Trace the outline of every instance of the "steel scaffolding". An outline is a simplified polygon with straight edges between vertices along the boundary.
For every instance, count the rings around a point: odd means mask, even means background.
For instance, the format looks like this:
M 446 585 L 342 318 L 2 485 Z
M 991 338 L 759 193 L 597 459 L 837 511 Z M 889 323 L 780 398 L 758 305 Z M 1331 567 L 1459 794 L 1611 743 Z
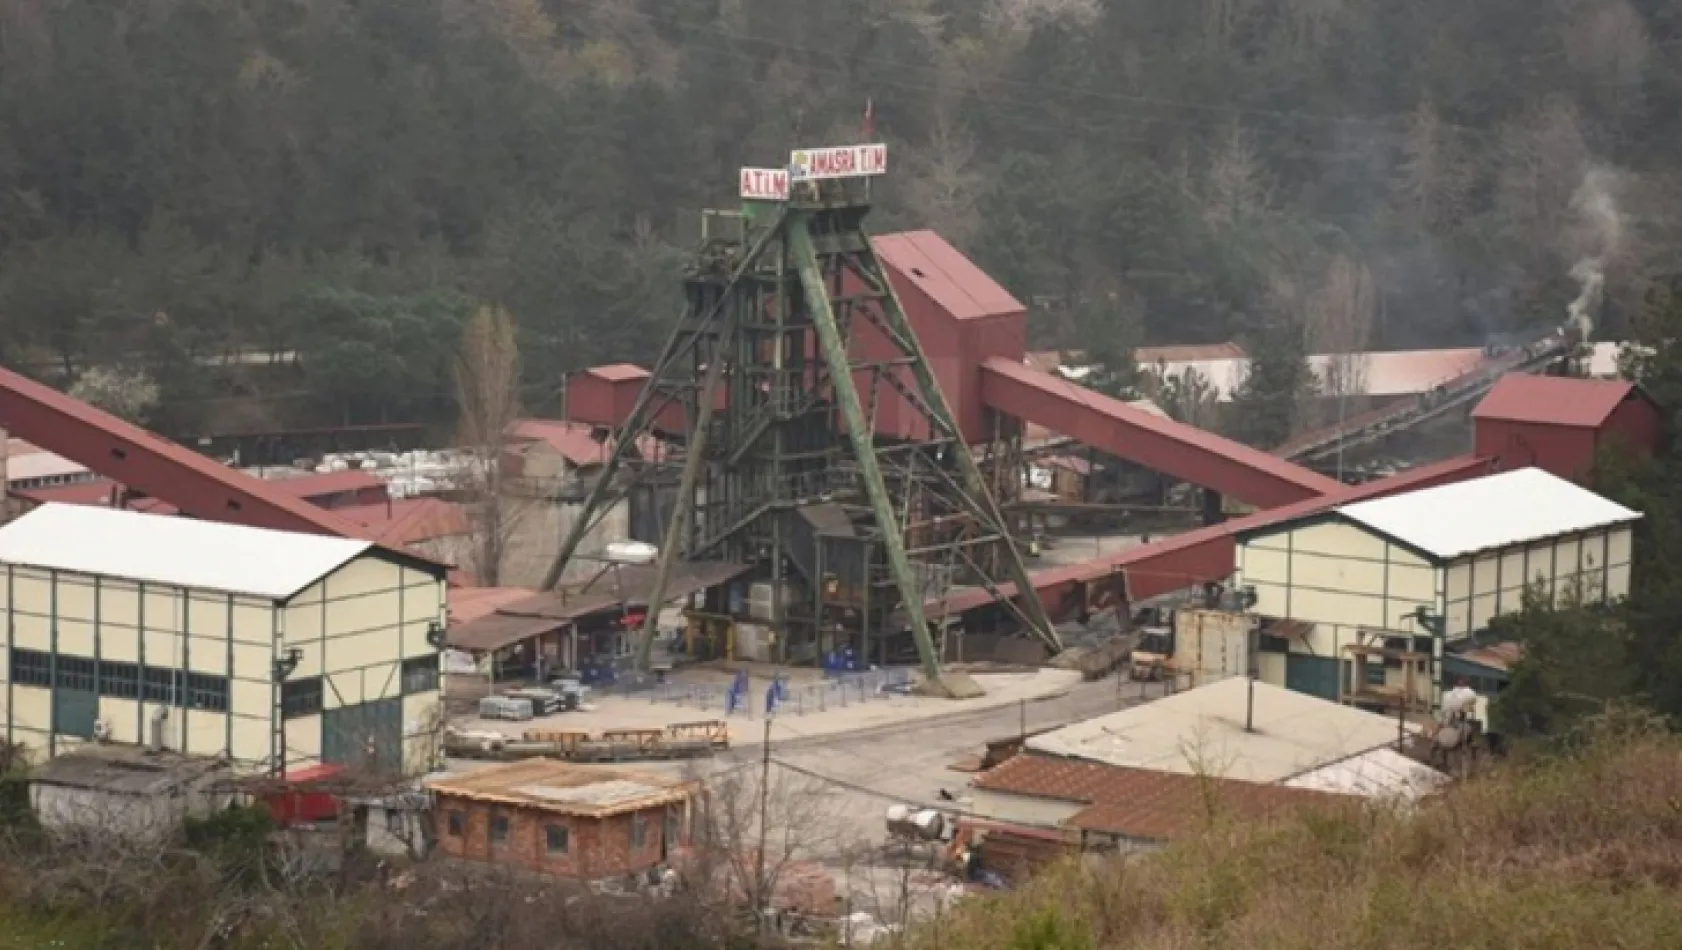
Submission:
M 635 446 L 681 408 L 686 431 L 661 435 L 682 440 L 682 476 L 661 549 L 650 605 L 662 603 L 671 565 L 684 560 L 718 560 L 754 565 L 753 577 L 773 590 L 771 625 L 784 658 L 791 645 L 818 651 L 831 634 L 869 649 L 872 637 L 908 631 L 930 682 L 941 682 L 940 663 L 924 604 L 941 601 L 953 584 L 979 585 L 998 593 L 997 579 L 1033 589 L 991 485 L 1008 473 L 984 473 L 971 453 L 863 226 L 870 205 L 862 182 L 799 182 L 786 202 L 745 202 L 742 211 L 707 213 L 701 250 L 685 278 L 687 306 L 629 416 L 613 437 L 608 460 L 559 551 L 546 583 L 553 588 L 584 535 L 645 471 L 626 471 Z M 1037 598 L 997 599 L 1056 652 L 1062 645 Z M 879 434 L 878 411 L 884 398 L 899 398 L 919 423 Z M 890 355 L 864 358 L 854 336 L 867 323 Z M 658 609 L 648 611 L 638 661 L 645 666 Z

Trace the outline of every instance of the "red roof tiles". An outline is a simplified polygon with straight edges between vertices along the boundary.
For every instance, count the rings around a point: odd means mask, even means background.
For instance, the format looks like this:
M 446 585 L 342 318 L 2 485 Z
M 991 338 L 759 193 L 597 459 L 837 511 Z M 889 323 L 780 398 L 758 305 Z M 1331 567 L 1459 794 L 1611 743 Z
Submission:
M 1617 407 L 1638 389 L 1627 381 L 1569 378 L 1511 373 L 1502 377 L 1474 409 L 1472 418 L 1584 428 L 1596 428 L 1602 425 Z
M 973 786 L 981 790 L 1053 799 L 1088 805 L 1062 823 L 1068 827 L 1147 840 L 1168 840 L 1199 828 L 1210 820 L 1210 806 L 1247 818 L 1265 817 L 1299 808 L 1331 805 L 1347 801 L 1346 797 L 1325 792 L 1223 778 L 1125 768 L 1100 763 L 1027 753 L 1016 756 L 976 779 Z

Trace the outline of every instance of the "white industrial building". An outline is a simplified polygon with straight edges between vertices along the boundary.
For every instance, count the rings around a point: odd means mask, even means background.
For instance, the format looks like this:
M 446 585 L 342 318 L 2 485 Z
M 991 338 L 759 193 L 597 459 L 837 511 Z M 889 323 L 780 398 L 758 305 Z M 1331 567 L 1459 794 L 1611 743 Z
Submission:
M 159 747 L 189 756 L 222 756 L 244 770 L 290 769 L 322 762 L 419 771 L 435 757 L 440 726 L 439 660 L 446 596 L 443 566 L 357 540 L 277 531 L 95 507 L 45 504 L 0 529 L 0 613 L 4 622 L 4 737 L 28 747 L 36 758 L 50 758 L 92 741 Z
M 1445 648 L 1485 631 L 1494 617 L 1521 609 L 1526 588 L 1538 585 L 1558 602 L 1577 594 L 1587 603 L 1613 602 L 1628 595 L 1632 555 L 1632 526 L 1642 515 L 1537 468 L 1529 468 L 1353 504 L 1240 534 L 1237 538 L 1238 583 L 1255 597 L 1252 612 L 1264 619 L 1260 668 L 1263 678 L 1334 700 L 1367 690 L 1379 704 L 1405 690 L 1404 701 L 1435 705 L 1442 687 L 1440 673 Z

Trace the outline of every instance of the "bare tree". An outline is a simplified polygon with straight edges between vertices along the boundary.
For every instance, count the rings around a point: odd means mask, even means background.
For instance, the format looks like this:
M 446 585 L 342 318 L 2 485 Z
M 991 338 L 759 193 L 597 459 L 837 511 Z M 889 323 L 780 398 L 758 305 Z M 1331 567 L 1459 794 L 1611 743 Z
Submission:
M 473 521 L 472 570 L 481 583 L 491 587 L 498 584 L 517 519 L 510 510 L 502 458 L 507 430 L 519 416 L 520 361 L 514 326 L 505 309 L 487 306 L 477 309 L 465 327 L 454 373 L 459 414 L 458 442 L 470 456 L 469 488 Z
M 1606 93 L 1617 97 L 1618 101 L 1603 103 L 1612 107 L 1632 97 L 1640 85 L 1651 54 L 1651 39 L 1643 16 L 1626 0 L 1575 0 L 1568 6 L 1576 8 L 1560 28 L 1567 61 L 1591 83 L 1594 93 Z
M 965 246 L 979 230 L 981 221 L 979 194 L 985 180 L 977 164 L 976 146 L 972 138 L 950 118 L 952 110 L 937 102 L 934 125 L 927 148 L 913 153 L 909 161 L 912 171 L 905 184 L 907 205 L 913 210 L 919 222 L 935 230 L 959 246 Z
M 1466 212 L 1472 180 L 1472 168 L 1458 139 L 1456 130 L 1444 123 L 1432 103 L 1424 102 L 1410 115 L 1403 145 L 1403 159 L 1396 187 L 1396 200 L 1404 217 L 1429 231 L 1446 231 L 1455 226 Z
M 157 383 L 144 371 L 108 366 L 95 366 L 82 373 L 68 391 L 70 395 L 127 421 L 141 424 L 158 404 L 160 395 Z
M 1501 138 L 1496 196 L 1500 219 L 1508 236 L 1533 264 L 1555 265 L 1559 242 L 1573 221 L 1572 201 L 1590 164 L 1589 148 L 1582 135 L 1580 117 L 1575 106 L 1564 100 L 1552 100 L 1505 129 Z
M 1322 355 L 1320 395 L 1339 399 L 1364 393 L 1367 385 L 1367 359 L 1365 353 L 1370 340 L 1377 309 L 1377 298 L 1372 277 L 1365 264 L 1340 253 L 1331 258 L 1319 283 L 1302 300 L 1307 344 L 1311 353 Z
M 1224 140 L 1211 159 L 1203 191 L 1203 217 L 1210 226 L 1219 230 L 1229 230 L 1267 207 L 1269 202 L 1269 190 L 1263 165 L 1251 133 L 1234 123 L 1229 129 Z

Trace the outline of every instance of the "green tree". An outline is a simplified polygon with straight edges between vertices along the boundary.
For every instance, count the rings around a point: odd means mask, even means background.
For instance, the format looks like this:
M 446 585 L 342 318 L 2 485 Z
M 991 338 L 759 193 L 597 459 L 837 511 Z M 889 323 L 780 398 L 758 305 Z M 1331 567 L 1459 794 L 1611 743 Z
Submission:
M 1226 409 L 1228 431 L 1233 437 L 1258 448 L 1271 448 L 1285 442 L 1294 432 L 1298 407 L 1304 397 L 1314 391 L 1315 379 L 1308 361 L 1302 325 L 1286 315 L 1278 314 L 1262 321 L 1244 340 L 1250 358 L 1247 371 Z

